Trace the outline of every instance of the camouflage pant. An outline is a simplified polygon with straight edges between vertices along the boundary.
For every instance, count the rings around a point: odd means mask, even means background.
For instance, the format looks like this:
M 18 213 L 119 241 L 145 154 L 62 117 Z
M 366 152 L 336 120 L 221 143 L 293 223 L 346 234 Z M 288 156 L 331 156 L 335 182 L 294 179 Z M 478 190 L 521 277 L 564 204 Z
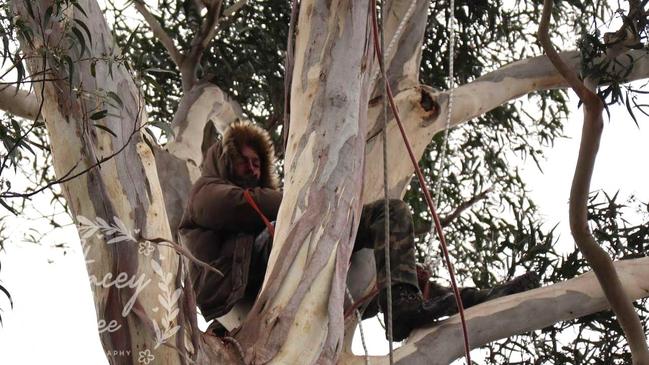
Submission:
M 414 236 L 412 217 L 408 205 L 400 199 L 389 199 L 390 209 L 390 254 L 391 280 L 393 285 L 399 283 L 410 284 L 418 288 L 415 259 Z M 354 252 L 364 248 L 374 249 L 376 265 L 378 287 L 382 289 L 385 285 L 386 272 L 385 267 L 385 254 L 384 250 L 385 244 L 384 234 L 385 212 L 383 199 L 363 206 L 357 235 L 353 250 Z M 265 229 L 257 238 L 255 244 L 252 255 L 247 288 L 247 295 L 254 298 L 260 289 L 262 284 L 272 244 L 272 238 Z
M 389 228 L 390 232 L 389 245 L 390 267 L 392 285 L 399 284 L 409 284 L 418 288 L 416 269 L 413 222 L 409 206 L 401 200 L 391 199 L 389 203 Z M 385 256 L 385 203 L 382 199 L 363 206 L 356 240 L 354 246 L 354 251 L 364 248 L 374 249 L 377 275 L 377 284 L 379 288 L 384 288 L 386 279 Z

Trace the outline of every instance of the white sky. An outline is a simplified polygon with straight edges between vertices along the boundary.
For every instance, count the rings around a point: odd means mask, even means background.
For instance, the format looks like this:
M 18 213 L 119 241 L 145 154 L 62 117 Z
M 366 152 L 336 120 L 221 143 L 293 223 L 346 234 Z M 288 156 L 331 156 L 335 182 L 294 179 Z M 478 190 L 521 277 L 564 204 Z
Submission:
M 96 318 L 82 252 L 79 246 L 77 232 L 72 226 L 46 234 L 40 245 L 23 242 L 23 235 L 32 228 L 50 230 L 42 224 L 21 218 L 10 218 L 8 226 L 10 238 L 0 256 L 1 263 L 0 280 L 11 293 L 14 301 L 14 310 L 0 295 L 0 305 L 4 326 L 0 328 L 0 364 L 107 364 L 96 329 Z M 649 154 L 649 122 L 641 120 L 639 130 L 627 115 L 624 107 L 615 107 L 611 113 L 620 119 L 606 123 L 591 190 L 604 189 L 612 193 L 620 189 L 622 196 L 635 194 L 644 201 L 649 200 L 649 192 L 646 187 L 649 175 L 646 159 Z M 532 162 L 524 165 L 522 173 L 528 179 L 533 194 L 549 226 L 560 221 L 561 245 L 572 245 L 567 225 L 567 206 L 569 187 L 576 158 L 581 121 L 581 111 L 575 111 L 566 126 L 566 134 L 572 138 L 559 140 L 554 148 L 548 152 L 542 175 Z M 370 338 L 369 351 L 373 354 L 385 354 L 387 349 L 382 330 L 376 321 L 368 325 L 366 320 L 365 330 Z M 52 248 L 54 244 L 66 242 L 71 248 L 65 256 L 61 249 Z M 37 206 L 48 207 L 49 203 L 45 197 L 37 197 Z M 357 339 L 353 348 L 357 354 L 364 352 Z M 573 97 L 571 106 L 576 105 Z

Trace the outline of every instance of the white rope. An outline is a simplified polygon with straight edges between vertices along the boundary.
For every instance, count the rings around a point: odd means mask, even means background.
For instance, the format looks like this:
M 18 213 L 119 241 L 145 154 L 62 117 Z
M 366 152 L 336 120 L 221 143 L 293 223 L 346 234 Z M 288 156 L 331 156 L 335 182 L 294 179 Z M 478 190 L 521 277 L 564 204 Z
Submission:
M 455 31 L 454 0 L 450 0 L 450 14 L 449 45 L 449 73 L 448 80 L 449 84 L 447 113 L 443 141 L 442 149 L 439 160 L 438 175 L 434 190 L 435 192 L 435 206 L 439 207 L 442 183 L 446 164 L 448 144 L 449 131 L 451 123 L 454 91 L 454 64 L 455 42 Z M 430 237 L 426 252 L 424 265 L 432 272 L 434 267 L 438 265 L 440 260 L 439 255 L 435 255 L 433 242 L 434 232 L 434 225 L 432 225 L 428 236 Z
M 401 21 L 398 26 L 388 46 L 387 51 L 384 52 L 385 57 L 387 57 L 391 54 L 392 50 L 400 37 L 402 32 L 405 28 L 406 23 L 407 23 L 414 12 L 417 0 L 412 0 L 412 1 L 406 13 Z
M 357 309 L 354 310 L 358 324 L 361 338 L 361 342 L 364 350 L 365 359 L 365 363 L 366 365 L 370 365 L 370 361 L 364 333 L 362 322 L 362 317 L 360 311 Z M 346 287 L 346 293 L 350 302 L 350 305 L 354 306 L 354 299 L 349 289 L 349 287 Z
M 405 26 L 414 12 L 416 6 L 417 0 L 412 0 L 410 5 L 403 18 L 399 24 L 394 34 L 389 43 L 387 50 L 383 52 L 384 58 L 386 60 L 388 59 L 394 47 L 399 39 L 405 28 Z M 371 84 L 374 84 L 374 81 L 380 76 L 380 71 L 378 71 L 373 78 Z M 383 65 L 386 67 L 388 65 Z
M 388 107 L 386 93 L 388 80 L 383 77 L 383 178 L 383 194 L 385 199 L 384 214 L 384 230 L 385 240 L 384 244 L 385 254 L 385 272 L 386 270 L 385 282 L 388 308 L 387 306 L 387 331 L 388 345 L 390 352 L 390 365 L 394 364 L 394 349 L 392 343 L 392 275 L 390 267 L 390 206 L 388 186 Z M 383 54 L 383 67 L 386 68 L 388 56 L 402 33 L 408 20 L 414 11 L 417 0 L 413 0 L 391 39 L 387 51 L 385 49 L 385 40 L 383 36 L 385 28 L 385 20 L 387 12 L 383 2 L 381 5 L 381 50 Z
M 382 84 L 384 93 L 383 102 L 383 131 L 382 135 L 383 147 L 383 167 L 384 201 L 384 256 L 386 276 L 387 306 L 387 312 L 388 318 L 387 323 L 387 337 L 389 348 L 389 361 L 390 365 L 394 364 L 393 355 L 393 343 L 392 288 L 391 274 L 390 251 L 390 224 L 389 220 L 390 214 L 388 184 L 388 172 L 387 165 L 388 161 L 387 152 L 388 147 L 387 142 L 388 113 L 387 98 L 387 81 L 384 75 Z M 384 43 L 384 29 L 386 10 L 385 4 L 382 1 L 380 22 L 381 28 L 380 36 L 381 50 L 385 50 Z M 384 70 L 386 66 L 387 54 L 383 52 L 383 59 L 381 60 Z

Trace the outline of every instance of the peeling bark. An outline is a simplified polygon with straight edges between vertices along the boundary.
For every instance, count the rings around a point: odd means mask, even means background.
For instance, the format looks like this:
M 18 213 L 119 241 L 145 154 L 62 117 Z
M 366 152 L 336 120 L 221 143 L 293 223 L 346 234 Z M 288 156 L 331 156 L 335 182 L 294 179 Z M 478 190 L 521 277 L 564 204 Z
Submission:
M 119 225 L 119 232 L 99 228 L 97 233 L 88 235 L 80 231 L 86 250 L 87 268 L 90 278 L 98 319 L 114 325 L 113 330 L 104 330 L 99 336 L 106 353 L 125 353 L 129 356 L 107 356 L 110 364 L 136 364 L 142 351 L 148 351 L 157 364 L 177 364 L 186 362 L 187 349 L 176 350 L 173 346 L 184 346 L 184 341 L 172 330 L 177 323 L 189 323 L 174 311 L 182 306 L 174 294 L 180 285 L 177 280 L 179 257 L 168 247 L 156 246 L 147 254 L 143 254 L 135 241 L 144 237 L 170 239 L 171 235 L 153 155 L 140 130 L 146 116 L 139 92 L 129 72 L 119 64 L 110 65 L 104 59 L 118 54 L 101 10 L 95 1 L 78 1 L 88 17 L 76 7 L 70 7 L 62 16 L 65 21 L 53 22 L 49 18 L 41 21 L 42 16 L 51 5 L 57 14 L 55 1 L 32 2 L 33 18 L 22 0 L 12 2 L 13 10 L 33 28 L 33 47 L 27 42 L 22 42 L 22 51 L 28 61 L 28 69 L 35 78 L 36 96 L 44 95 L 42 117 L 48 130 L 56 175 L 61 176 L 90 168 L 88 172 L 63 184 L 62 189 L 78 227 L 88 222 Z M 87 50 L 72 42 L 63 25 L 67 22 L 74 23 L 73 19 L 90 25 L 93 42 L 86 39 Z M 66 51 L 73 64 L 73 74 L 68 74 L 68 64 L 60 64 L 48 51 L 54 46 Z M 94 95 L 106 95 L 107 91 L 119 94 L 122 103 L 118 106 Z M 106 117 L 95 120 L 89 119 L 91 114 L 106 109 Z M 92 167 L 105 156 L 113 156 L 99 166 Z M 187 326 L 180 333 L 188 335 L 192 328 Z M 169 299 L 163 304 L 159 298 L 168 294 Z M 114 244 L 108 240 L 129 237 Z M 91 72 L 91 63 L 95 61 L 95 77 Z M 158 337 L 153 328 L 161 330 Z
M 535 91 L 565 88 L 569 86 L 544 55 L 509 64 L 453 90 L 453 114 L 451 118 L 451 127 L 459 125 L 519 97 Z M 448 92 L 435 90 L 426 86 L 419 86 L 412 88 L 395 90 L 395 99 L 416 157 L 421 156 L 434 135 L 444 129 L 448 107 Z M 375 152 L 380 150 L 380 138 L 376 138 L 381 128 L 383 106 L 381 96 L 371 100 L 368 115 L 368 139 L 366 153 L 365 178 L 366 185 L 363 190 L 363 202 L 374 201 L 383 194 L 382 166 L 382 156 Z M 391 197 L 398 197 L 404 193 L 413 171 L 412 165 L 402 163 L 403 149 L 391 151 L 389 163 L 390 176 L 389 189 Z M 633 62 L 633 71 L 625 78 L 629 81 L 643 79 L 649 77 L 649 61 L 644 50 L 635 50 L 619 56 L 610 65 L 621 72 Z M 575 51 L 560 53 L 561 58 L 574 70 L 580 70 L 579 54 Z M 396 143 L 402 141 L 395 120 L 390 115 L 388 140 Z
M 243 345 L 248 363 L 259 364 L 270 362 L 284 364 L 305 363 L 334 364 L 342 348 L 344 288 L 361 205 L 359 197 L 362 184 L 363 151 L 365 144 L 369 73 L 372 60 L 369 40 L 368 1 L 306 1 L 301 3 L 297 32 L 292 90 L 290 131 L 287 148 L 285 194 L 280 208 L 273 250 L 261 293 L 237 336 Z M 295 346 L 299 343 L 310 344 L 306 346 Z

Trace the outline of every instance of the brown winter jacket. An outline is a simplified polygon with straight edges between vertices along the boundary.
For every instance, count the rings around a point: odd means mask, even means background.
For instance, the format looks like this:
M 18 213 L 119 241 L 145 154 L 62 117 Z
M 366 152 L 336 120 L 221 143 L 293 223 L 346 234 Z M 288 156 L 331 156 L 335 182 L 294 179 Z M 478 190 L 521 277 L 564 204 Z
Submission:
M 245 144 L 251 147 L 259 154 L 261 165 L 260 187 L 248 190 L 260 209 L 268 219 L 275 221 L 283 193 L 277 190 L 277 180 L 274 170 L 274 152 L 271 140 L 264 130 L 249 123 L 237 123 L 230 126 L 224 133 L 222 140 L 213 145 L 207 152 L 202 167 L 202 175 L 193 186 L 179 228 L 181 242 L 199 259 L 219 270 L 223 275 L 205 269 L 193 263 L 190 264 L 189 273 L 197 298 L 197 303 L 204 317 L 208 321 L 227 313 L 237 301 L 244 297 L 254 239 L 265 227 L 262 220 L 245 199 L 243 195 L 244 189 L 233 183 L 232 162 L 238 155 L 240 147 Z

